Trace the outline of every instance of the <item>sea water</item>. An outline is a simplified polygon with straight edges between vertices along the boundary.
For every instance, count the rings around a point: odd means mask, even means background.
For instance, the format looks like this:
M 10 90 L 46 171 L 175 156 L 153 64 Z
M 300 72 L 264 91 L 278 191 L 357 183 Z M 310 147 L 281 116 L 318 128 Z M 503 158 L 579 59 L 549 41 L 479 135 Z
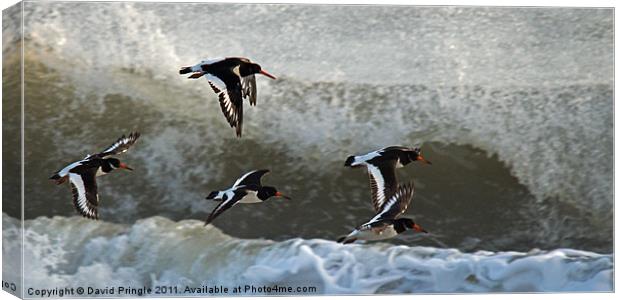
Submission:
M 73 282 L 100 288 L 110 285 L 200 287 L 262 285 L 316 286 L 319 293 L 365 293 L 606 290 L 612 289 L 613 159 L 613 20 L 611 10 L 551 8 L 241 5 L 174 3 L 93 3 L 25 3 L 24 73 L 25 77 L 25 187 L 26 245 L 32 255 L 26 266 L 29 284 L 49 289 Z M 416 194 L 406 214 L 430 232 L 426 235 L 407 233 L 386 242 L 341 246 L 332 241 L 373 217 L 367 175 L 362 170 L 343 167 L 345 158 L 389 145 L 421 146 L 423 155 L 434 165 L 413 164 L 397 171 L 400 182 L 415 182 Z M 258 76 L 258 106 L 245 108 L 243 138 L 237 139 L 223 117 L 216 99 L 205 80 L 190 80 L 178 75 L 178 69 L 208 57 L 247 56 L 278 77 L 278 81 Z M 56 169 L 110 145 L 119 136 L 135 129 L 143 133 L 137 144 L 120 158 L 136 170 L 98 178 L 101 222 L 76 218 L 68 186 L 56 186 L 47 179 Z M 272 170 L 263 180 L 294 199 L 290 201 L 273 200 L 257 205 L 238 205 L 205 228 L 200 224 L 215 205 L 202 199 L 211 191 L 230 186 L 239 175 L 258 167 Z M 18 234 L 19 207 L 6 202 L 3 235 Z M 19 106 L 4 106 L 7 131 L 19 116 Z M 17 178 L 3 176 L 3 185 L 8 193 L 19 186 Z M 3 153 L 8 168 L 20 162 L 17 153 Z M 18 57 L 7 57 L 4 66 L 7 71 L 19 65 Z M 5 238 L 5 256 L 19 248 Z M 19 77 L 3 77 L 7 86 L 19 84 Z M 5 29 L 15 29 L 20 23 L 5 21 Z M 12 53 L 7 41 L 2 52 Z M 4 97 L 20 97 L 8 90 Z

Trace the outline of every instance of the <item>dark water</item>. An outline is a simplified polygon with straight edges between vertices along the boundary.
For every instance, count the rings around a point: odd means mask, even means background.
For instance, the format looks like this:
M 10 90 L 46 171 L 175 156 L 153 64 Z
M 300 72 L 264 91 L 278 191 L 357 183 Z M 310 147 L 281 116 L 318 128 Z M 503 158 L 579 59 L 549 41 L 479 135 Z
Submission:
M 75 159 L 106 146 L 120 134 L 136 129 L 143 133 L 140 142 L 122 158 L 137 170 L 133 172 L 118 172 L 99 179 L 102 219 L 122 223 L 131 223 L 138 219 L 158 215 L 176 220 L 189 219 L 204 219 L 214 205 L 203 199 L 210 190 L 228 187 L 240 175 L 251 168 L 268 168 L 273 171 L 265 179 L 265 184 L 274 185 L 293 197 L 292 201 L 272 200 L 261 205 L 240 205 L 229 211 L 214 223 L 226 233 L 241 238 L 266 238 L 279 240 L 296 237 L 334 239 L 372 217 L 367 176 L 363 170 L 343 168 L 345 151 L 322 156 L 321 149 L 305 149 L 295 154 L 286 143 L 273 143 L 252 137 L 236 140 L 217 114 L 215 103 L 200 99 L 197 109 L 209 111 L 210 119 L 174 118 L 155 107 L 145 105 L 147 101 L 113 93 L 107 94 L 101 100 L 89 99 L 84 101 L 102 101 L 101 105 L 85 105 L 76 99 L 74 88 L 62 82 L 61 75 L 33 59 L 27 59 L 26 64 L 28 72 L 26 88 L 27 125 L 26 130 L 26 217 L 65 215 L 74 215 L 69 187 L 55 185 L 46 179 L 50 173 Z M 525 251 L 532 248 L 581 247 L 603 251 L 610 250 L 611 228 L 603 224 L 595 234 L 577 229 L 596 217 L 576 207 L 551 198 L 540 201 L 512 174 L 510 168 L 497 157 L 475 147 L 441 142 L 428 142 L 421 144 L 425 157 L 433 161 L 433 165 L 412 165 L 397 172 L 401 181 L 414 181 L 417 191 L 408 214 L 430 231 L 430 236 L 407 234 L 395 239 L 394 243 L 458 248 L 467 251 L 476 249 Z M 213 127 L 222 133 L 217 142 L 201 136 L 208 136 Z M 247 131 L 258 130 L 252 125 L 253 111 L 249 110 Z M 352 154 L 368 152 L 373 147 L 347 150 Z M 20 214 L 11 205 L 5 209 L 14 217 Z M 15 179 L 5 178 L 5 185 L 17 186 Z M 17 159 L 16 153 L 6 153 L 7 159 Z M 163 143 L 164 153 L 156 152 Z

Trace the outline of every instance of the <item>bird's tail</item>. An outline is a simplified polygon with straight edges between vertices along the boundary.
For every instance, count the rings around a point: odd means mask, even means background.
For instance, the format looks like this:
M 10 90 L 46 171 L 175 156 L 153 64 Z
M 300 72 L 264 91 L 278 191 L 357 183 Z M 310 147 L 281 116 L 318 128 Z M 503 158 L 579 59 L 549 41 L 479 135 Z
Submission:
M 192 72 L 192 68 L 190 67 L 182 67 L 179 72 L 179 74 L 186 74 Z
M 355 242 L 358 239 L 353 237 L 349 238 L 349 236 L 341 236 L 337 241 L 337 243 L 340 243 L 347 244 Z
M 351 167 L 355 160 L 355 156 L 349 156 L 346 160 L 344 166 L 346 166 Z
M 56 185 L 59 185 L 63 183 L 68 180 L 68 176 L 62 177 L 57 173 L 48 178 L 51 180 L 55 180 Z

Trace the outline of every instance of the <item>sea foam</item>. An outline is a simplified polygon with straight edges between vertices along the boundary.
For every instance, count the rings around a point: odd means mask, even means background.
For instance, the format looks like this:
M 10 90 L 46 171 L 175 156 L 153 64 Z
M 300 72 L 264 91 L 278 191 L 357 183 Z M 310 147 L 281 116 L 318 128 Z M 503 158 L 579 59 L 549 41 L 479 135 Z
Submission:
M 99 289 L 126 286 L 140 287 L 175 286 L 181 291 L 188 287 L 217 286 L 232 287 L 250 285 L 260 287 L 266 286 L 315 287 L 318 294 L 426 293 L 477 292 L 547 292 L 570 291 L 612 291 L 613 263 L 612 256 L 570 249 L 558 249 L 550 251 L 533 250 L 527 253 L 515 252 L 486 252 L 464 253 L 454 249 L 396 246 L 383 243 L 344 245 L 321 239 L 292 239 L 279 242 L 261 239 L 247 240 L 230 237 L 213 226 L 203 227 L 202 221 L 190 220 L 176 222 L 160 217 L 142 219 L 132 225 L 124 225 L 91 221 L 77 217 L 40 217 L 25 223 L 26 287 L 46 288 L 88 286 Z M 3 214 L 3 244 L 16 243 L 11 233 L 20 223 L 15 219 Z M 6 258 L 18 256 L 17 248 L 5 247 L 2 254 Z

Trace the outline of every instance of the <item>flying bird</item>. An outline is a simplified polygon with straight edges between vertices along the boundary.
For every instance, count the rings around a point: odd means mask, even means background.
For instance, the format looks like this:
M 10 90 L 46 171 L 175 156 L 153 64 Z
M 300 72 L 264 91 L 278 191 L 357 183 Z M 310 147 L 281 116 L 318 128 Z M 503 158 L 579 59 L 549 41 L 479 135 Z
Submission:
M 352 243 L 358 240 L 367 240 L 371 241 L 388 239 L 408 230 L 427 233 L 428 232 L 409 218 L 397 218 L 407 210 L 414 193 L 414 189 L 413 182 L 407 185 L 400 186 L 394 194 L 385 204 L 379 212 L 369 221 L 359 226 L 346 236 L 340 238 L 337 242 L 345 244 Z
M 370 182 L 372 203 L 375 212 L 381 211 L 386 202 L 397 190 L 398 186 L 398 182 L 395 171 L 396 168 L 401 168 L 414 161 L 420 161 L 431 165 L 431 162 L 426 160 L 421 154 L 420 148 L 411 148 L 399 146 L 390 146 L 363 155 L 355 156 L 349 156 L 345 162 L 345 166 L 350 167 L 367 167 Z
M 204 76 L 207 79 L 210 86 L 218 97 L 221 109 L 230 126 L 236 128 L 236 136 L 241 138 L 243 121 L 243 99 L 249 99 L 250 105 L 256 106 L 256 83 L 255 74 L 261 74 L 275 80 L 277 78 L 262 69 L 260 65 L 252 62 L 249 59 L 241 57 L 227 57 L 204 60 L 194 66 L 182 67 L 179 72 L 181 74 L 193 73 L 187 78 L 196 79 Z
M 73 199 L 73 204 L 76 210 L 83 216 L 90 219 L 98 219 L 98 215 L 97 208 L 99 204 L 99 197 L 97 189 L 96 177 L 108 174 L 116 169 L 134 170 L 118 159 L 110 156 L 117 155 L 126 152 L 136 141 L 140 135 L 138 132 L 132 132 L 127 137 L 124 135 L 115 142 L 100 153 L 92 154 L 87 155 L 84 159 L 70 164 L 53 174 L 49 179 L 55 180 L 57 185 L 59 185 L 69 180 L 72 189 Z
M 281 197 L 290 200 L 291 198 L 282 194 L 275 187 L 269 186 L 263 186 L 261 183 L 261 177 L 270 171 L 263 168 L 263 170 L 254 170 L 247 173 L 238 179 L 236 181 L 233 186 L 225 190 L 219 191 L 213 191 L 205 198 L 220 202 L 213 210 L 205 222 L 205 226 L 212 222 L 215 218 L 228 209 L 239 203 L 258 203 L 266 201 L 272 197 Z

